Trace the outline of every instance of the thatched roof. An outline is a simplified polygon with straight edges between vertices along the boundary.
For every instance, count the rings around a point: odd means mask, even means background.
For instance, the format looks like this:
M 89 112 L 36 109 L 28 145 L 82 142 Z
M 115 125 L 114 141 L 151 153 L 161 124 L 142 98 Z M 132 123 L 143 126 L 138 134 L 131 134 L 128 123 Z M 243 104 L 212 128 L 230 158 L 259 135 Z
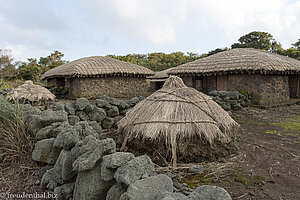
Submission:
M 63 65 L 59 66 L 48 71 L 41 76 L 41 79 L 47 79 L 57 77 L 98 77 L 110 75 L 117 76 L 146 76 L 155 74 L 150 70 L 142 66 L 118 60 L 113 58 L 102 56 L 93 56 L 91 57 L 87 57 L 79 59 Z
M 151 82 L 164 81 L 170 76 L 166 73 L 170 70 L 168 69 L 165 70 L 157 72 L 154 72 L 156 73 L 152 76 L 147 77 Z
M 35 85 L 32 81 L 24 81 L 26 82 L 22 85 L 13 89 L 11 92 L 9 92 L 6 98 L 9 100 L 17 100 L 21 102 L 36 102 L 41 103 L 39 102 L 54 101 L 55 99 L 55 95 L 53 94 L 47 89 L 39 85 Z
M 213 55 L 190 62 L 170 69 L 168 74 L 177 75 L 214 75 L 218 74 L 243 73 L 247 73 L 254 74 L 252 73 L 269 74 L 293 74 L 300 73 L 300 61 L 295 59 L 272 53 L 268 52 L 268 51 L 249 48 L 237 48 L 217 53 Z
M 144 146 L 145 143 L 150 142 L 152 147 L 157 150 L 161 147 L 170 147 L 173 162 L 176 162 L 176 158 L 179 154 L 183 157 L 204 155 L 205 153 L 199 149 L 207 148 L 210 152 L 210 147 L 216 144 L 221 145 L 231 143 L 235 135 L 235 131 L 239 126 L 229 115 L 226 111 L 221 108 L 218 104 L 214 102 L 212 98 L 192 88 L 185 86 L 181 78 L 174 76 L 170 76 L 165 83 L 163 87 L 139 103 L 129 111 L 123 119 L 118 123 L 118 131 L 123 138 L 123 149 L 132 142 Z

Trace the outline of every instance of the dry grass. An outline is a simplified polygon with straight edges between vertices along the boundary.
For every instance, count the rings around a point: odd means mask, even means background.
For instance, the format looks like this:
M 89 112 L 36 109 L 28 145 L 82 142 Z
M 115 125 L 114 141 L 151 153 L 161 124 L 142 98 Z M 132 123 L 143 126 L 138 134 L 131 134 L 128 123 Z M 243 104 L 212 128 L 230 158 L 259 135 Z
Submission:
M 28 102 L 32 103 L 32 104 L 36 102 L 41 103 L 49 101 L 54 101 L 55 99 L 55 95 L 53 94 L 47 89 L 39 85 L 35 85 L 32 81 L 26 81 L 24 84 L 14 89 L 7 95 L 7 99 L 10 100 L 22 102 Z
M 204 156 L 211 153 L 212 145 L 216 148 L 227 145 L 233 141 L 236 131 L 239 126 L 220 106 L 213 101 L 211 97 L 199 92 L 195 89 L 186 87 L 183 82 L 179 77 L 171 76 L 165 83 L 163 87 L 138 104 L 131 110 L 127 114 L 118 124 L 119 132 L 124 137 L 122 149 L 129 143 L 137 145 L 149 145 L 165 157 L 171 154 L 173 165 L 176 166 L 177 156 L 184 157 L 191 157 L 200 155 Z
M 0 98 L 0 138 L 1 142 L 0 147 L 0 153 L 4 158 L 6 160 L 19 160 L 26 159 L 31 156 L 31 153 L 34 146 L 33 137 L 27 132 L 27 128 L 24 122 L 24 116 L 21 109 L 20 105 L 17 103 L 13 104 L 4 99 Z

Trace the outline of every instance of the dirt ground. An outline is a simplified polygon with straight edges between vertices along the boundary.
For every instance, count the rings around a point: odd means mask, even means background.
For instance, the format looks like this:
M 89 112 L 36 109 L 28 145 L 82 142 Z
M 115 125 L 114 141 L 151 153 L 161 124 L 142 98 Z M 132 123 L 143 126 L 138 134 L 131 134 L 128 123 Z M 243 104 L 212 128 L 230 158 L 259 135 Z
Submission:
M 207 184 L 220 186 L 224 188 L 229 192 L 233 199 L 274 200 L 296 200 L 300 199 L 300 105 L 288 106 L 268 109 L 250 108 L 233 112 L 233 118 L 240 123 L 241 127 L 238 133 L 237 141 L 239 148 L 237 154 L 228 157 L 215 162 L 204 162 L 205 173 L 200 175 L 192 174 L 188 172 L 188 165 L 180 165 L 174 172 L 180 175 L 179 182 L 186 183 L 188 187 L 192 189 L 200 185 Z M 13 164 L 7 163 L 5 160 L 0 163 L 0 192 L 20 193 L 24 192 L 28 193 L 33 192 L 41 193 L 47 190 L 40 187 L 39 165 L 29 160 Z M 161 168 L 157 172 L 164 172 L 168 171 Z
M 233 117 L 241 126 L 237 137 L 239 148 L 237 154 L 215 162 L 201 163 L 205 166 L 206 172 L 202 175 L 189 174 L 184 165 L 175 172 L 181 174 L 182 178 L 178 182 L 185 183 L 191 188 L 206 184 L 221 186 L 229 192 L 233 199 L 262 200 L 300 200 L 300 105 L 292 105 L 283 107 L 267 109 L 252 108 L 246 108 L 242 111 L 234 111 Z

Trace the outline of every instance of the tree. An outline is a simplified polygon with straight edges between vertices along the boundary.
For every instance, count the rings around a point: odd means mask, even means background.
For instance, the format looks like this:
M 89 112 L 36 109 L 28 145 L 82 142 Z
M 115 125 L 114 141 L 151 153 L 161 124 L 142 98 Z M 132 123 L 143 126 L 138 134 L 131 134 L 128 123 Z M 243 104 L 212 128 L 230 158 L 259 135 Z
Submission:
M 61 59 L 64 55 L 64 54 L 58 51 L 54 51 L 54 53 L 51 53 L 49 56 L 45 57 L 40 57 L 38 62 L 38 60 L 34 58 L 30 58 L 26 59 L 28 60 L 27 62 L 23 62 L 19 68 L 18 73 L 19 78 L 21 78 L 27 80 L 31 80 L 35 81 L 39 80 L 40 76 L 47 71 L 60 65 L 67 63 L 67 61 Z
M 270 33 L 265 32 L 253 31 L 239 38 L 239 40 L 237 40 L 241 43 L 235 43 L 230 47 L 235 48 L 253 48 L 265 50 L 270 50 L 273 42 L 275 41 Z
M 35 81 L 39 80 L 40 75 L 42 70 L 37 61 L 37 59 L 29 58 L 28 57 L 28 62 L 23 62 L 19 68 L 18 70 L 18 74 L 19 78 L 21 78 L 25 80 L 31 80 Z
M 300 39 L 297 39 L 299 40 L 295 43 L 291 45 L 294 46 L 299 52 L 300 50 Z
M 214 50 L 208 52 L 207 56 L 208 56 L 224 51 L 228 50 L 230 49 L 226 47 L 224 48 L 217 48 Z
M 4 49 L 0 49 L 0 79 L 4 78 L 5 79 L 10 79 L 15 77 L 16 73 L 15 63 L 14 65 L 13 63 L 13 59 L 11 55 L 9 50 Z

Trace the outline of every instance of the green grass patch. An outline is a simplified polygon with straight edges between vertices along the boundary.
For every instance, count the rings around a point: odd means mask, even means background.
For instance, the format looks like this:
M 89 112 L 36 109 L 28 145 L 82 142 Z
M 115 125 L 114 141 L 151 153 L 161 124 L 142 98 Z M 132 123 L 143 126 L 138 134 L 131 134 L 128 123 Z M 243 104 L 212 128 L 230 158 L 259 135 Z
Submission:
M 300 131 L 300 115 L 297 115 L 293 116 L 281 122 L 276 123 L 272 123 L 272 125 L 279 126 L 285 129 L 285 130 L 289 130 Z

